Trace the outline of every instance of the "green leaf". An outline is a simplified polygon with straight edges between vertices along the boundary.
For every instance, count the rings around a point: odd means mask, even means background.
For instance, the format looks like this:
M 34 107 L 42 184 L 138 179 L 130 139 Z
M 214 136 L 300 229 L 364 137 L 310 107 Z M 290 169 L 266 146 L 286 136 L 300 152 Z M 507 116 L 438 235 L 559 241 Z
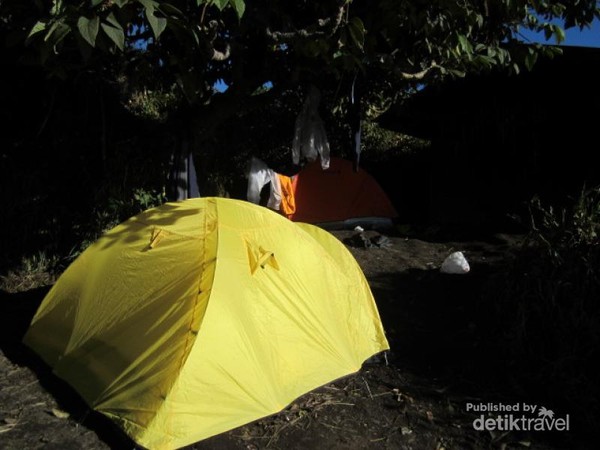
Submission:
M 243 0 L 230 0 L 230 2 L 235 10 L 239 19 L 241 19 L 245 11 L 245 6 L 246 8 L 245 1 Z
M 159 10 L 166 16 L 172 16 L 183 17 L 183 14 L 181 10 L 169 3 L 161 3 L 159 7 Z
M 458 70 L 454 69 L 449 69 L 448 72 L 452 75 L 456 77 L 461 78 L 465 77 L 466 73 L 463 71 Z
M 477 14 L 476 17 L 476 22 L 479 28 L 483 28 L 484 23 L 484 19 L 483 15 L 479 14 Z
M 90 46 L 95 47 L 95 43 L 99 28 L 99 20 L 98 16 L 94 16 L 93 19 L 89 19 L 85 16 L 81 16 L 77 22 L 77 26 L 81 35 Z
M 54 21 L 51 26 L 50 28 L 44 37 L 44 41 L 48 41 L 61 22 L 59 21 Z
M 537 61 L 538 55 L 536 52 L 532 52 L 534 53 L 530 53 L 525 57 L 524 62 L 524 64 L 528 71 L 531 71 L 536 61 Z
M 550 59 L 554 58 L 554 56 L 561 55 L 563 53 L 561 48 L 553 46 L 542 46 L 540 49 L 544 56 Z
M 199 93 L 200 89 L 198 85 L 197 77 L 192 73 L 188 72 L 179 74 L 178 83 L 182 90 L 184 94 L 190 103 L 195 103 L 199 97 Z
M 358 31 L 364 37 L 366 31 L 365 28 L 364 24 L 360 18 L 358 17 L 353 17 L 350 21 L 350 25 Z
M 154 15 L 154 9 L 145 9 L 145 13 L 151 28 L 156 39 L 158 39 L 162 33 L 165 29 L 167 24 L 167 19 L 162 17 L 158 17 Z
M 428 38 L 425 38 L 424 41 L 427 47 L 428 52 L 430 53 L 432 52 L 432 48 L 431 43 Z
M 111 39 L 111 41 L 115 43 L 118 48 L 122 51 L 124 50 L 124 42 L 125 36 L 122 28 L 118 28 L 110 24 L 102 21 L 101 26 L 106 35 Z
M 477 67 L 489 69 L 490 68 L 495 64 L 495 60 L 492 58 L 488 56 L 484 55 L 477 55 L 473 60 L 473 61 Z
M 347 34 L 345 29 L 342 29 L 338 40 L 338 47 L 341 48 L 347 45 Z
M 199 32 L 197 29 L 190 29 L 189 32 L 191 36 L 196 47 L 198 47 L 200 44 L 202 38 L 200 37 Z
M 63 4 L 62 0 L 53 0 L 53 4 L 50 11 L 50 14 L 54 16 L 59 14 L 61 12 L 63 8 Z
M 554 27 L 553 27 L 556 40 L 557 45 L 558 44 L 562 43 L 565 39 L 565 33 L 563 29 L 559 26 L 558 25 L 554 25 Z
M 129 4 L 129 0 L 113 0 L 113 3 L 117 5 L 117 7 L 121 8 L 127 4 L 128 2 Z
M 88 42 L 84 40 L 81 34 L 75 34 L 75 36 L 76 42 L 82 57 L 86 63 L 90 59 L 93 53 L 93 49 L 89 44 Z
M 505 49 L 499 48 L 497 52 L 497 58 L 499 62 L 501 65 L 505 63 L 506 57 L 508 53 Z
M 123 29 L 122 26 L 113 13 L 111 12 L 106 18 L 107 22 L 114 27 L 122 30 Z
M 547 23 L 546 22 L 543 26 L 545 38 L 545 40 L 550 40 L 551 36 L 552 38 L 553 31 L 551 26 Z
M 92 7 L 95 7 L 102 3 L 105 0 L 91 0 L 91 2 L 90 2 Z
M 47 23 L 42 21 L 37 21 L 30 31 L 27 37 L 27 39 L 29 39 L 36 34 L 46 29 L 47 25 Z
M 551 9 L 553 14 L 558 17 L 562 16 L 563 12 L 565 9 L 565 5 L 557 4 L 553 5 L 552 4 Z
M 229 2 L 229 0 L 213 0 L 212 3 L 220 10 L 222 10 L 226 7 Z
M 154 9 L 158 7 L 159 5 L 159 3 L 157 1 L 153 0 L 136 0 L 141 4 L 147 9 Z
M 472 53 L 473 49 L 471 44 L 465 35 L 459 34 L 457 32 L 457 36 L 460 46 L 461 50 L 465 53 Z
M 363 50 L 365 37 L 365 28 L 363 23 L 361 19 L 357 17 L 353 17 L 348 24 L 348 30 L 351 37 L 356 46 L 361 50 Z
M 56 21 L 52 26 L 46 35 L 44 40 L 49 42 L 50 45 L 54 47 L 59 43 L 70 33 L 71 29 L 68 25 L 60 21 Z

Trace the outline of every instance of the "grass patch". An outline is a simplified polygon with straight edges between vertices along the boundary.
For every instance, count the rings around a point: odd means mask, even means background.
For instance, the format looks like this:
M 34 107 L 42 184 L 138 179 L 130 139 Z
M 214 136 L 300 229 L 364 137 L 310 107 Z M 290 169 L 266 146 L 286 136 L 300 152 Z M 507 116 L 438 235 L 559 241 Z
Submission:
M 600 188 L 585 190 L 566 207 L 556 208 L 546 205 L 538 198 L 531 200 L 529 211 L 529 233 L 523 245 L 517 253 L 512 267 L 494 281 L 491 299 L 496 306 L 503 355 L 512 366 L 513 372 L 525 391 L 545 401 L 552 401 L 565 412 L 574 415 L 579 428 L 593 431 L 600 411 L 599 399 L 600 385 L 596 372 L 592 368 L 599 355 L 600 341 L 600 245 L 598 237 L 600 229 Z
M 49 255 L 44 252 L 39 252 L 29 256 L 23 257 L 18 265 L 13 269 L 9 270 L 6 274 L 0 275 L 0 289 L 8 293 L 14 293 L 27 291 L 39 287 L 51 285 L 55 282 L 58 275 L 60 263 L 60 258 L 55 255 Z

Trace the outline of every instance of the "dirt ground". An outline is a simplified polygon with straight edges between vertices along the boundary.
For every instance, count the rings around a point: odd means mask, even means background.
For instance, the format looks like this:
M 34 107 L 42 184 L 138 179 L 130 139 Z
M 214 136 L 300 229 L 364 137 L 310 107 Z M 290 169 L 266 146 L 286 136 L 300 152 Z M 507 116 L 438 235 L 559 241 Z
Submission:
M 528 449 L 591 448 L 576 435 L 576 423 L 570 424 L 573 431 L 553 432 L 495 432 L 474 430 L 473 421 L 482 414 L 467 410 L 469 404 L 514 404 L 531 400 L 514 381 L 514 370 L 497 356 L 498 339 L 490 335 L 494 323 L 493 308 L 482 300 L 489 278 L 502 269 L 520 237 L 502 234 L 467 240 L 444 240 L 387 233 L 390 246 L 366 248 L 354 239 L 354 231 L 335 231 L 335 235 L 347 245 L 363 269 L 375 296 L 392 350 L 368 361 L 360 372 L 336 381 L 300 398 L 280 413 L 193 445 L 190 449 L 244 450 L 271 449 L 451 449 L 519 448 Z M 107 420 L 87 408 L 79 398 L 19 342 L 49 286 L 13 291 L 0 290 L 0 449 L 130 449 L 136 446 Z M 442 275 L 438 269 L 447 254 L 463 250 L 472 270 L 466 275 Z M 363 235 L 373 239 L 381 234 L 369 230 Z

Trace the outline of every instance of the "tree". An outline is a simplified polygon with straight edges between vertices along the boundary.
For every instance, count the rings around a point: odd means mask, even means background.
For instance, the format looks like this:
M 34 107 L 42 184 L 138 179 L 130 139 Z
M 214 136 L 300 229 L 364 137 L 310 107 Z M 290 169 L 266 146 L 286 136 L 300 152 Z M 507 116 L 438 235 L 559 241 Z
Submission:
M 523 67 L 530 68 L 540 54 L 556 54 L 556 48 L 537 45 L 523 46 L 518 36 L 521 29 L 540 30 L 560 43 L 564 38 L 563 28 L 555 24 L 558 18 L 566 28 L 587 26 L 600 15 L 597 0 L 535 0 L 410 0 L 328 0 L 319 2 L 272 0 L 61 0 L 24 2 L 7 0 L 0 2 L 4 42 L 22 62 L 41 66 L 51 76 L 68 79 L 85 71 L 119 84 L 133 99 L 142 97 L 150 91 L 163 93 L 168 112 L 184 111 L 198 137 L 197 146 L 210 137 L 218 126 L 231 117 L 274 101 L 283 92 L 312 82 L 332 91 L 359 72 L 366 81 L 368 95 L 372 102 L 392 98 L 418 84 L 498 66 L 517 72 Z M 217 92 L 214 87 L 219 80 L 229 86 L 225 92 Z M 274 88 L 260 91 L 266 82 Z

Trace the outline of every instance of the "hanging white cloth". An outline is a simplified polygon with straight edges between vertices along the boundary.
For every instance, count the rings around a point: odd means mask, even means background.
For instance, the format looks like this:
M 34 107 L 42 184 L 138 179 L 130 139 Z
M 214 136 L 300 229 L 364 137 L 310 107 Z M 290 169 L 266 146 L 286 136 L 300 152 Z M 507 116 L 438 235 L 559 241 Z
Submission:
M 271 183 L 269 199 L 267 203 L 268 207 L 276 210 L 280 209 L 282 195 L 279 178 L 275 172 L 266 165 L 263 161 L 256 157 L 252 157 L 247 175 L 248 177 L 247 200 L 256 204 L 260 204 L 260 192 L 267 183 Z
M 295 125 L 295 131 L 292 149 L 292 158 L 295 165 L 299 164 L 301 156 L 305 158 L 309 161 L 314 161 L 320 156 L 321 167 L 324 171 L 329 168 L 330 160 L 330 149 L 323 123 L 319 115 L 318 110 L 321 96 L 319 91 L 316 87 L 311 85 L 308 94 L 301 111 L 296 120 Z
M 273 170 L 269 169 L 271 174 L 271 184 L 270 195 L 269 199 L 267 203 L 267 207 L 279 211 L 280 209 L 282 198 L 282 193 L 280 181 L 278 176 Z

